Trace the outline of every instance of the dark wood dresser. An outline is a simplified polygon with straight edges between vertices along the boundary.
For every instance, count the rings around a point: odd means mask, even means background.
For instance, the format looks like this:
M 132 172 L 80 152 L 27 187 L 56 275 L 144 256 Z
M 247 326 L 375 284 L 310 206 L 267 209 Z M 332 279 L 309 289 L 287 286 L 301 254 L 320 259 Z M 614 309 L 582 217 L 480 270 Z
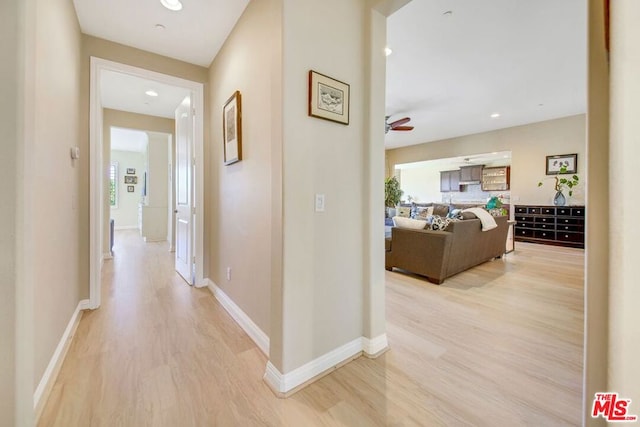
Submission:
M 529 242 L 580 248 L 584 248 L 585 212 L 585 206 L 565 206 L 561 207 L 551 206 L 515 205 L 515 240 Z

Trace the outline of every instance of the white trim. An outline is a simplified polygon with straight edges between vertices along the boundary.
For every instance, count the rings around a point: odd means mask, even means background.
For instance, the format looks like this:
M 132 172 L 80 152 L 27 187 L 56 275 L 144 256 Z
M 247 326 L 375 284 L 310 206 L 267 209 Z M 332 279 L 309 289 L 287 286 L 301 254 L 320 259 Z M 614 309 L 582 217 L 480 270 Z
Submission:
M 362 353 L 363 339 L 360 337 L 352 341 L 325 354 L 286 374 L 282 374 L 271 362 L 267 362 L 264 378 L 265 382 L 275 391 L 282 394 L 286 393 L 307 382 L 338 367 L 346 361 Z
M 194 141 L 195 163 L 195 206 L 197 206 L 194 239 L 195 259 L 195 283 L 204 283 L 203 271 L 204 249 L 203 241 L 204 229 L 203 210 L 204 202 L 204 154 L 204 84 L 132 66 L 94 57 L 90 57 L 90 201 L 90 308 L 94 309 L 100 306 L 100 298 L 101 290 L 100 275 L 103 261 L 102 256 L 103 191 L 102 156 L 103 143 L 102 138 L 102 111 L 99 87 L 101 73 L 105 71 L 112 71 L 131 75 L 166 84 L 180 87 L 191 91 L 195 110 L 195 136 Z
M 103 254 L 103 261 L 105 260 L 109 260 L 113 259 L 113 255 L 109 252 L 107 252 Z
M 79 317 L 80 311 L 88 309 L 90 305 L 90 300 L 81 300 L 78 304 L 56 348 L 44 373 L 34 393 L 34 412 L 38 415 L 42 409 L 54 384 L 65 357 L 70 344 L 74 336 L 77 325 L 79 321 Z
M 371 339 L 362 336 L 362 344 L 363 352 L 368 356 L 375 356 L 379 354 L 388 348 L 388 342 L 386 333 L 385 333 Z
M 146 243 L 154 243 L 165 242 L 166 240 L 166 238 L 151 238 L 143 237 L 143 241 Z
M 129 230 L 138 230 L 138 226 L 136 225 L 132 225 L 134 226 L 114 226 L 114 231 Z
M 251 319 L 229 296 L 212 281 L 209 279 L 205 279 L 209 289 L 220 303 L 236 322 L 247 334 L 252 339 L 265 355 L 269 356 L 269 348 L 270 342 L 269 338 Z

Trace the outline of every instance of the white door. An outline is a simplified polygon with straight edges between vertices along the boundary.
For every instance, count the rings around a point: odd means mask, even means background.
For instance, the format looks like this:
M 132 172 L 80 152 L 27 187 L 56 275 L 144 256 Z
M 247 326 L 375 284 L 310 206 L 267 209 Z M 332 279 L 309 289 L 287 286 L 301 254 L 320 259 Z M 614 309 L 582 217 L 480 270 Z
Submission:
M 175 114 L 176 128 L 176 155 L 175 159 L 176 169 L 175 181 L 176 189 L 176 216 L 175 231 L 176 235 L 175 266 L 176 271 L 192 286 L 194 282 L 193 239 L 193 210 L 192 161 L 193 119 L 190 97 L 187 97 L 176 110 Z

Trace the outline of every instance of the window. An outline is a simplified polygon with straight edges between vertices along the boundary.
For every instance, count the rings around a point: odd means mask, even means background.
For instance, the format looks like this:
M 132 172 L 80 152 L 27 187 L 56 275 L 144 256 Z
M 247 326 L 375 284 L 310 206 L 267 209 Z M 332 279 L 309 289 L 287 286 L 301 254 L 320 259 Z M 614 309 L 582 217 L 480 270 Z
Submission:
M 118 208 L 118 162 L 111 162 L 109 172 L 109 176 L 110 186 L 109 190 L 110 202 L 110 207 L 114 208 Z

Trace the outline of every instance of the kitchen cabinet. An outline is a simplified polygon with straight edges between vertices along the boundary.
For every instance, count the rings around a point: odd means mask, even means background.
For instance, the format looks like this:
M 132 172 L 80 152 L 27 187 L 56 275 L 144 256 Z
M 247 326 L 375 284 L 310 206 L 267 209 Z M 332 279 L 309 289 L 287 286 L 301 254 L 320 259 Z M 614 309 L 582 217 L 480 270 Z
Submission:
M 461 167 L 459 172 L 460 174 L 459 180 L 463 183 L 466 182 L 475 182 L 480 183 L 482 177 L 483 165 L 475 165 L 471 166 L 467 166 Z
M 505 166 L 503 167 L 496 167 L 484 168 L 482 172 L 482 191 L 505 191 L 510 189 L 510 166 Z
M 440 171 L 441 176 L 440 191 L 443 192 L 455 192 L 459 191 L 460 179 L 460 170 L 452 170 L 450 171 Z

